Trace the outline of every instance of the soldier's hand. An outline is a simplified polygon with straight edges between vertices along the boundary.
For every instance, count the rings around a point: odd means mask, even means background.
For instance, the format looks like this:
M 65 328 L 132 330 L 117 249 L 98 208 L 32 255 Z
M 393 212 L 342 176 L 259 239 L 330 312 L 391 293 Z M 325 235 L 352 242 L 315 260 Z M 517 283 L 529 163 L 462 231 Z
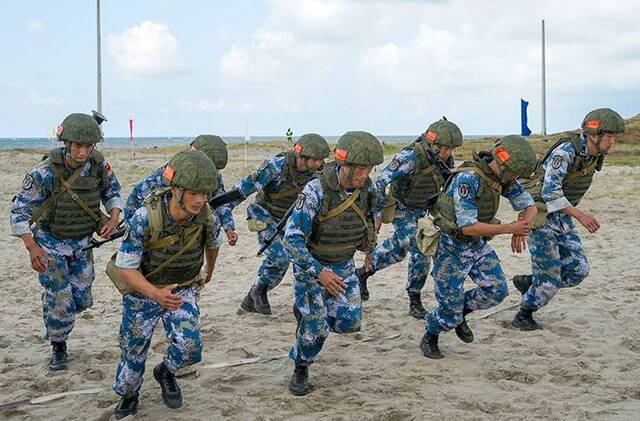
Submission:
M 518 253 L 522 253 L 526 248 L 526 242 L 527 238 L 528 237 L 524 236 L 513 235 L 511 241 L 511 248 L 513 252 Z
M 172 284 L 160 289 L 156 289 L 153 299 L 168 310 L 175 310 L 179 308 L 182 302 L 182 298 L 178 295 L 173 294 L 172 290 L 178 286 L 178 284 Z
M 594 217 L 589 214 L 585 212 L 581 212 L 581 215 L 577 218 L 581 225 L 585 227 L 590 233 L 595 233 L 600 227 L 599 223 L 598 222 Z
M 31 264 L 31 268 L 39 272 L 47 272 L 47 261 L 49 257 L 45 251 L 38 245 L 35 242 L 28 250 L 30 257 Z
M 521 220 L 515 221 L 509 224 L 510 233 L 517 236 L 527 236 L 528 234 L 529 225 L 530 225 L 528 221 L 527 221 L 523 219 Z
M 110 218 L 105 224 L 99 232 L 98 234 L 101 238 L 106 239 L 112 234 L 117 227 L 117 226 L 119 222 L 117 218 Z
M 382 222 L 381 218 L 377 217 L 375 219 L 375 227 L 376 233 L 379 233 L 381 228 Z
M 369 272 L 371 271 L 372 261 L 372 255 L 371 253 L 367 253 L 364 260 L 364 267 L 367 272 Z
M 336 273 L 329 269 L 324 269 L 318 276 L 319 281 L 325 288 L 330 294 L 337 298 L 345 291 L 346 285 L 342 279 Z
M 228 243 L 231 246 L 235 246 L 237 242 L 238 238 L 238 234 L 233 230 L 229 230 L 225 231 L 227 237 Z

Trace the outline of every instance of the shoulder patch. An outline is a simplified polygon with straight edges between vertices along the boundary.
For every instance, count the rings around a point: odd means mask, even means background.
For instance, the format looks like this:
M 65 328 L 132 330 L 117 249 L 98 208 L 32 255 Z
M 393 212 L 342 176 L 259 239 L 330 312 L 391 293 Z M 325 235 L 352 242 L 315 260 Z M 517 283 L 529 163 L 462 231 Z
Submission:
M 104 166 L 107 173 L 110 173 L 111 172 L 111 168 L 109 162 L 105 160 L 105 166 Z
M 302 209 L 306 200 L 306 197 L 304 193 L 300 193 L 296 201 L 295 208 L 298 210 Z
M 26 174 L 24 178 L 22 183 L 22 187 L 24 190 L 28 190 L 32 188 L 34 180 L 32 176 L 30 174 Z
M 468 197 L 470 187 L 468 183 L 460 183 L 458 186 L 458 193 L 461 198 L 465 198 Z
M 388 167 L 390 171 L 395 171 L 399 168 L 400 164 L 399 160 L 395 157 L 394 157 L 390 163 Z
M 552 168 L 557 169 L 562 165 L 563 161 L 563 157 L 561 156 L 555 156 L 551 162 Z

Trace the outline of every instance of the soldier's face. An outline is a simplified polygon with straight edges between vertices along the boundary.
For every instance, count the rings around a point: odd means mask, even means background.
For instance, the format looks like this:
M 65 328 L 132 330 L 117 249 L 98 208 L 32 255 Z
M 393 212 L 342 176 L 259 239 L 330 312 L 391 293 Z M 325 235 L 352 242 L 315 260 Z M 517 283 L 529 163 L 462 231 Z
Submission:
M 80 144 L 72 142 L 65 142 L 67 148 L 67 152 L 73 162 L 77 164 L 83 164 L 90 156 L 93 150 L 94 146 L 93 144 Z
M 366 182 L 374 166 L 360 165 L 345 165 L 342 170 L 351 173 L 350 187 L 362 187 Z M 346 176 L 345 179 L 349 179 Z
M 324 160 L 323 159 L 311 158 L 307 158 L 306 161 L 306 165 L 307 169 L 311 171 L 315 171 L 319 170 L 322 166 L 324 162 Z
M 602 135 L 602 139 L 600 144 L 600 148 L 603 153 L 606 153 L 614 146 L 615 142 L 615 134 L 606 133 Z
M 207 193 L 200 192 L 196 192 L 185 190 L 183 196 L 183 204 L 186 210 L 190 213 L 195 215 L 199 213 L 207 200 Z
M 455 148 L 450 146 L 440 146 L 439 154 L 439 158 L 444 161 L 448 160 L 449 158 L 452 154 Z

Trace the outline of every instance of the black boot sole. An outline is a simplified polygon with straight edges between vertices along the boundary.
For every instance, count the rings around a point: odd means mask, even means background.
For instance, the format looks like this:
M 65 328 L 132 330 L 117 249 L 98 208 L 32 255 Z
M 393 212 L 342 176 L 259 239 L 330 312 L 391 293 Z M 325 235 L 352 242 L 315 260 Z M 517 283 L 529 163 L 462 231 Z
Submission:
M 420 346 L 420 348 L 422 352 L 424 357 L 432 359 L 440 359 L 444 358 L 443 354 L 439 350 L 431 350 L 427 342 L 421 341 Z
M 248 293 L 243 300 L 240 305 L 240 308 L 248 312 L 252 312 L 256 313 L 258 312 L 255 307 L 254 304 L 253 299 Z
M 538 324 L 533 324 L 518 320 L 518 319 L 514 318 L 511 324 L 522 331 L 528 331 L 543 330 L 543 327 Z
M 466 329 L 465 329 L 461 324 L 455 328 L 455 332 L 458 338 L 465 343 L 471 343 L 474 341 L 474 337 L 472 332 L 468 326 L 467 324 Z

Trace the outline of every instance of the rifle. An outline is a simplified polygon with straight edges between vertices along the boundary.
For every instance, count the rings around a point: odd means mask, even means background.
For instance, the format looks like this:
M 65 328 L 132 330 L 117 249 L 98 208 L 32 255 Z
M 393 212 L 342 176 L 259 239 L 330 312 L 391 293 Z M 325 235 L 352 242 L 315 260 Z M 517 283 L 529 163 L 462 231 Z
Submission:
M 258 256 L 262 255 L 267 248 L 272 244 L 275 239 L 284 228 L 289 218 L 295 207 L 296 202 L 294 202 L 287 210 L 280 220 L 276 226 L 275 231 L 270 237 L 266 239 L 263 245 L 257 253 L 257 257 Z
M 210 199 L 209 204 L 214 209 L 222 205 L 232 202 L 237 201 L 241 201 L 245 199 L 245 197 L 242 193 L 237 187 L 231 190 L 221 194 L 215 196 Z
M 449 178 L 451 168 L 438 156 L 431 149 L 427 144 L 424 149 L 429 158 L 434 164 L 443 176 L 445 180 Z
M 128 229 L 125 225 L 123 220 L 119 222 L 119 223 L 113 233 L 106 239 L 102 240 L 98 240 L 92 237 L 89 241 L 89 244 L 82 248 L 81 251 L 85 251 L 101 247 L 102 245 L 115 240 L 118 238 L 122 237 L 126 234 Z

